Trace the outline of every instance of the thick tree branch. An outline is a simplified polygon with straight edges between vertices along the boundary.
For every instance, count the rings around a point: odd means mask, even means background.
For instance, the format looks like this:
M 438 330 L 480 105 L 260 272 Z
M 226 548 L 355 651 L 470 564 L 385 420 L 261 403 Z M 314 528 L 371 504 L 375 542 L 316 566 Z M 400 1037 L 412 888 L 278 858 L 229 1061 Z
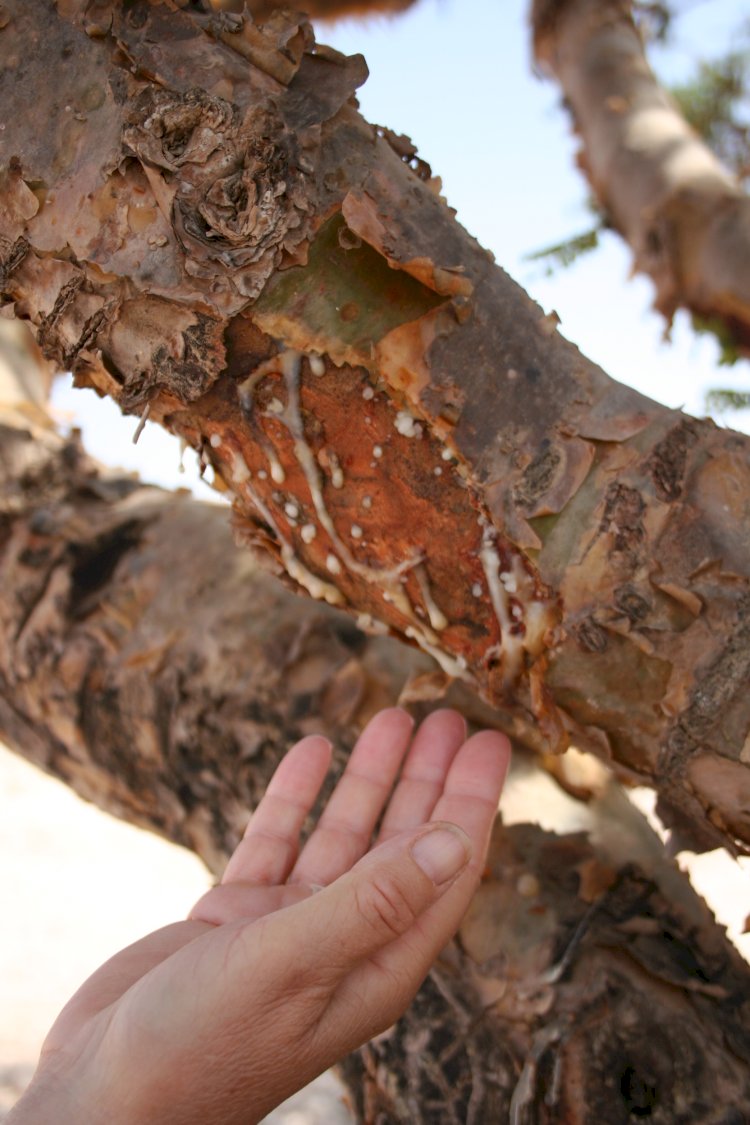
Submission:
M 634 268 L 648 274 L 656 285 L 656 306 L 670 321 L 677 308 L 684 307 L 698 317 L 723 324 L 723 331 L 748 355 L 750 350 L 750 199 L 682 117 L 673 100 L 658 84 L 645 58 L 642 40 L 634 23 L 631 0 L 533 0 L 534 48 L 537 62 L 559 82 L 583 146 L 579 162 L 603 211 L 634 251 Z
M 347 617 L 289 593 L 233 543 L 225 510 L 97 471 L 74 439 L 64 442 L 49 431 L 8 425 L 7 412 L 0 416 L 2 496 L 0 511 L 0 738 L 112 814 L 156 831 L 196 851 L 212 869 L 221 870 L 280 757 L 292 742 L 313 730 L 327 733 L 345 756 L 365 719 L 380 707 L 395 702 L 408 679 L 430 671 L 430 659 L 386 637 L 364 637 Z
M 314 45 L 308 25 L 277 15 L 265 27 L 164 0 L 135 0 L 122 8 L 105 0 L 7 0 L 8 21 L 0 32 L 7 65 L 0 79 L 5 112 L 2 238 L 5 298 L 34 328 L 46 353 L 131 411 L 145 411 L 200 450 L 232 492 L 237 530 L 299 588 L 419 644 L 452 676 L 505 710 L 518 736 L 559 749 L 568 737 L 606 757 L 625 776 L 659 786 L 665 815 L 690 825 L 700 842 L 750 841 L 750 699 L 746 690 L 750 659 L 750 440 L 659 406 L 612 381 L 580 355 L 457 223 L 408 141 L 364 123 L 350 97 L 365 75 L 364 63 Z M 56 93 L 39 111 L 40 89 Z
M 454 943 L 436 965 L 408 1013 L 391 1029 L 344 1062 L 343 1072 L 355 1094 L 359 1118 L 373 1125 L 485 1125 L 488 1121 L 521 1125 L 625 1125 L 643 1117 L 659 1125 L 740 1125 L 750 1108 L 747 966 L 737 959 L 676 870 L 662 859 L 660 842 L 648 843 L 643 828 L 618 802 L 603 801 L 591 823 L 617 825 L 609 840 L 593 844 L 582 835 L 556 836 L 527 823 L 495 831 L 488 880 L 481 887 Z
M 28 378 L 13 385 L 0 370 L 0 477 L 3 487 L 0 562 L 0 733 L 21 751 L 109 810 L 192 848 L 218 872 L 287 743 L 310 729 L 324 730 L 337 741 L 339 768 L 360 726 L 374 709 L 393 700 L 407 674 L 411 699 L 436 687 L 427 657 L 388 638 L 366 638 L 339 612 L 287 593 L 232 545 L 221 511 L 96 469 L 74 441 L 60 441 L 47 425 Z M 750 1106 L 749 972 L 640 816 L 612 781 L 586 811 L 589 836 L 558 837 L 529 824 L 496 831 L 489 872 L 454 944 L 445 951 L 404 1020 L 342 1065 L 360 1120 L 385 1123 L 527 1121 L 623 1122 L 648 1113 L 657 1122 L 716 1123 L 715 1106 Z M 538 767 L 519 761 L 526 807 L 534 808 Z M 468 696 L 457 701 L 469 714 L 475 706 Z

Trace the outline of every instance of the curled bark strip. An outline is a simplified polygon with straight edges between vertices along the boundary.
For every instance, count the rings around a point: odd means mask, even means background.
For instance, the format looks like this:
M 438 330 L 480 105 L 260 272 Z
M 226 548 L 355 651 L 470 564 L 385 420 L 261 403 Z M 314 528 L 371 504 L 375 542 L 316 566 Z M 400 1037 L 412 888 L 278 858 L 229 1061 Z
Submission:
M 559 81 L 582 144 L 580 164 L 603 211 L 633 249 L 635 268 L 650 275 L 656 287 L 656 306 L 670 322 L 676 309 L 683 306 L 699 317 L 719 322 L 741 350 L 750 354 L 750 199 L 684 120 L 668 94 L 659 86 L 647 63 L 628 0 L 537 0 L 533 6 L 534 49 L 538 63 Z

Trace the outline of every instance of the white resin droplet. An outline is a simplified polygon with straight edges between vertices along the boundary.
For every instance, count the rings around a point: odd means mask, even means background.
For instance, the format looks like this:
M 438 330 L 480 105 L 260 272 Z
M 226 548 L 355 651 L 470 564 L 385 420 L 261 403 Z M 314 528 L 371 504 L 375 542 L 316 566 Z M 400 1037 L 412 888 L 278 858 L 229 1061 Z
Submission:
M 375 393 L 374 389 L 370 386 L 366 386 L 362 392 L 362 396 L 364 400 L 369 401 L 373 399 Z
M 408 437 L 418 436 L 417 431 L 417 425 L 413 416 L 407 411 L 399 411 L 396 416 L 395 425 L 396 430 L 403 436 Z M 418 434 L 421 435 L 421 427 Z
M 309 354 L 308 359 L 310 370 L 313 375 L 318 377 L 325 374 L 326 366 L 324 361 L 321 356 L 314 354 Z
M 216 449 L 221 447 L 222 443 L 222 438 L 220 434 L 215 433 L 210 436 L 210 444 L 212 448 Z
M 241 484 L 247 481 L 251 478 L 251 473 L 246 463 L 239 453 L 233 450 L 231 452 L 231 460 L 230 469 L 231 479 L 234 484 Z
M 270 451 L 268 455 L 271 468 L 271 477 L 274 482 L 278 484 L 285 483 L 286 477 L 283 467 L 274 454 L 273 455 Z
M 372 508 L 373 503 L 372 499 L 369 495 L 362 498 L 362 507 L 368 510 Z
M 342 569 L 340 560 L 332 553 L 327 556 L 326 562 L 326 566 L 330 573 L 335 574 L 340 574 Z
M 282 555 L 285 567 L 290 576 L 314 598 L 325 601 L 331 605 L 341 605 L 344 601 L 343 595 L 337 588 L 321 579 L 306 568 L 293 553 L 287 544 L 282 551 Z
M 421 566 L 414 569 L 425 606 L 432 628 L 438 632 L 442 631 L 448 626 L 449 622 L 445 615 L 436 603 L 432 595 L 425 567 Z
M 308 523 L 303 526 L 300 531 L 301 537 L 305 543 L 309 544 L 314 540 L 317 534 L 317 529 L 315 525 L 311 523 Z
M 480 598 L 483 592 L 481 584 L 477 582 L 472 585 L 471 591 L 472 595 L 476 598 Z
M 351 534 L 353 538 L 357 539 L 361 539 L 363 535 L 363 530 L 360 526 L 355 524 L 351 528 Z
M 472 682 L 473 678 L 467 671 L 466 659 L 461 656 L 453 657 L 446 653 L 437 645 L 429 641 L 423 632 L 419 627 L 409 626 L 405 631 L 406 635 L 417 642 L 422 649 L 434 658 L 443 671 L 452 678 Z
M 289 518 L 294 520 L 298 519 L 300 514 L 299 509 L 293 502 L 289 502 L 285 504 L 284 509 L 286 514 Z
M 331 468 L 331 481 L 334 488 L 339 489 L 343 488 L 344 484 L 344 474 L 337 457 L 334 453 L 329 453 L 329 460 Z
M 365 613 L 357 615 L 356 622 L 358 628 L 372 635 L 386 635 L 389 631 L 387 626 L 383 623 L 374 619 L 370 614 Z
M 373 456 L 377 459 L 381 458 L 383 454 L 383 448 L 379 445 L 375 445 L 373 448 Z

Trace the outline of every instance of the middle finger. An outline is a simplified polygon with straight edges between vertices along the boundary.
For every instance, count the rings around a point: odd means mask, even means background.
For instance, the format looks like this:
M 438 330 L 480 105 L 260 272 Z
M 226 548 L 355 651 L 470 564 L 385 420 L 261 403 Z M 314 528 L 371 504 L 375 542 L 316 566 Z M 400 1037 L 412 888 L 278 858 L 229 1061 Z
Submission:
M 288 881 L 327 885 L 349 869 L 368 849 L 376 823 L 386 803 L 410 742 L 414 719 L 402 708 L 391 708 L 380 712 L 370 721 L 357 741 L 346 768 L 331 797 L 315 829 L 302 850 Z

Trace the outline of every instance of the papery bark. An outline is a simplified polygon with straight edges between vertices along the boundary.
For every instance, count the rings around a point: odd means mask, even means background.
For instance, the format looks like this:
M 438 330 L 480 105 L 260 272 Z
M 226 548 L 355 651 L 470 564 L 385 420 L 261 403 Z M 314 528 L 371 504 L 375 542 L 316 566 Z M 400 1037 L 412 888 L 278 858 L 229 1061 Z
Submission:
M 14 382 L 0 362 L 0 642 L 0 734 L 22 753 L 110 812 L 192 848 L 218 875 L 287 745 L 303 734 L 322 730 L 335 741 L 334 777 L 370 713 L 400 697 L 421 713 L 424 698 L 441 691 L 429 658 L 386 637 L 365 637 L 340 612 L 286 592 L 232 544 L 223 511 L 95 467 L 75 439 L 61 440 L 49 424 L 28 362 Z M 401 1022 L 343 1062 L 341 1072 L 361 1122 L 551 1122 L 619 1123 L 647 1114 L 656 1122 L 735 1125 L 750 1104 L 749 971 L 617 783 L 599 781 L 591 804 L 564 803 L 590 835 L 557 836 L 532 824 L 497 825 L 486 875 L 455 942 L 445 951 Z M 538 767 L 520 755 L 506 806 L 516 817 L 548 807 Z M 484 725 L 494 720 L 490 711 L 454 686 L 451 701 Z
M 363 62 L 314 45 L 308 25 L 277 14 L 265 26 L 160 0 L 115 5 L 105 0 L 8 0 L 2 31 L 5 177 L 2 186 L 3 292 L 11 310 L 33 325 L 44 352 L 132 412 L 145 412 L 199 449 L 233 496 L 236 529 L 296 587 L 420 645 L 452 676 L 502 710 L 516 737 L 557 750 L 570 738 L 611 761 L 623 776 L 659 787 L 664 815 L 700 844 L 750 842 L 750 700 L 746 688 L 750 666 L 750 440 L 660 406 L 613 382 L 558 335 L 554 316 L 546 317 L 459 226 L 409 140 L 365 123 L 350 98 L 367 73 Z
M 233 542 L 225 509 L 140 484 L 135 478 L 99 470 L 84 454 L 76 437 L 65 440 L 4 404 L 0 411 L 0 739 L 112 814 L 191 848 L 219 875 L 284 751 L 305 733 L 324 732 L 336 745 L 339 768 L 365 721 L 380 708 L 396 702 L 402 689 L 433 668 L 428 658 L 388 637 L 365 637 L 347 617 L 287 591 Z
M 648 829 L 613 791 L 593 811 L 594 844 L 582 833 L 559 836 L 528 823 L 496 828 L 488 872 L 456 939 L 437 963 L 408 1013 L 395 1026 L 344 1062 L 342 1071 L 355 1095 L 359 1119 L 371 1125 L 485 1125 L 488 1121 L 521 1125 L 625 1125 L 641 1117 L 662 1125 L 742 1125 L 750 1109 L 747 966 L 728 945 L 681 873 L 664 860 L 659 840 L 648 841 Z
M 633 249 L 635 269 L 649 275 L 656 286 L 656 306 L 670 322 L 677 308 L 683 308 L 715 326 L 745 354 L 750 353 L 750 200 L 741 186 L 690 127 L 667 92 L 659 85 L 647 61 L 630 0 L 533 0 L 532 19 L 536 62 L 559 82 L 582 145 L 579 163 L 608 221 Z

